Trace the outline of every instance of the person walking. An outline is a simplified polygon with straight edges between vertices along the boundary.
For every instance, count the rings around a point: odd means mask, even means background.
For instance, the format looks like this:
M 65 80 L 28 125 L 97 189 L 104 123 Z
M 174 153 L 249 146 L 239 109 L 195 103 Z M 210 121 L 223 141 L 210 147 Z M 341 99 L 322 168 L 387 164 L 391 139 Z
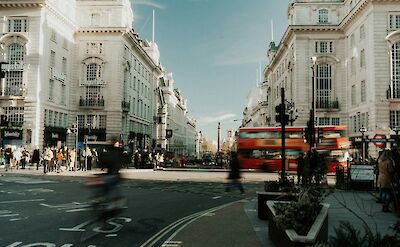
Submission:
M 34 164 L 36 163 L 36 167 L 38 171 L 39 167 L 40 161 L 40 153 L 38 148 L 34 149 L 31 161 L 33 165 Z
M 63 152 L 64 151 L 60 148 L 57 152 L 56 157 L 56 172 L 59 173 L 60 173 L 61 169 L 61 166 L 63 162 L 64 157 Z
M 97 168 L 98 160 L 98 154 L 96 149 L 94 147 L 92 150 L 92 157 L 91 164 L 91 168 Z
M 48 147 L 46 149 L 45 147 L 44 154 L 44 172 L 45 174 L 50 171 L 50 165 L 53 158 L 53 154 L 52 150 Z
M 378 180 L 378 185 L 380 192 L 381 198 L 383 205 L 382 211 L 385 212 L 390 212 L 389 207 L 389 205 L 391 201 L 391 189 L 392 175 L 394 171 L 392 156 L 391 152 L 388 150 L 384 150 L 384 151 L 378 160 L 378 167 L 379 171 Z
M 77 149 L 73 148 L 71 150 L 70 148 L 69 155 L 69 171 L 76 171 L 75 163 L 76 161 L 76 150 Z
M 228 180 L 230 180 L 230 183 L 229 181 L 225 190 L 227 192 L 229 192 L 231 188 L 236 186 L 240 191 L 243 195 L 245 192 L 244 193 L 244 189 L 240 181 L 241 176 L 240 173 L 240 166 L 239 161 L 237 158 L 237 153 L 233 151 L 231 153 L 230 160 L 230 164 L 229 162 L 230 167 L 230 171 L 229 173 Z
M 296 160 L 297 168 L 297 185 L 302 184 L 303 182 L 303 175 L 305 162 L 304 158 L 304 154 L 301 152 L 300 151 L 299 155 Z

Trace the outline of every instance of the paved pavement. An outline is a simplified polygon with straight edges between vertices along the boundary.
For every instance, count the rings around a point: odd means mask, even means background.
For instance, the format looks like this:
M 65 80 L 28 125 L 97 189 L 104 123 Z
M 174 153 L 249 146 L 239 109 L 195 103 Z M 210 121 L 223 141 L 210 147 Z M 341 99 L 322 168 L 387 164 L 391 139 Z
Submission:
M 211 247 L 228 246 L 248 247 L 259 246 L 274 246 L 268 238 L 268 222 L 257 218 L 257 199 L 254 191 L 248 191 L 242 199 L 207 211 L 199 215 L 175 231 L 161 246 L 166 247 L 197 246 L 207 246 Z M 385 213 L 381 211 L 382 205 L 375 202 L 375 192 L 334 190 L 324 201 L 330 204 L 329 213 L 329 235 L 333 236 L 335 227 L 339 226 L 339 221 L 348 221 L 359 229 L 363 230 L 362 223 L 370 227 L 372 231 L 382 234 L 392 234 L 390 227 L 400 219 L 393 213 Z M 225 182 L 227 174 L 223 172 L 211 172 L 207 170 L 198 171 L 167 170 L 159 171 L 147 170 L 126 169 L 121 172 L 126 179 L 174 181 Z M 243 172 L 243 184 L 255 183 L 259 185 L 259 190 L 263 190 L 261 181 L 277 179 L 278 175 L 274 174 L 250 172 Z M 65 172 L 52 175 L 75 176 L 85 176 L 100 172 L 98 169 L 90 172 Z M 36 175 L 42 175 L 42 171 L 37 171 L 33 169 L 13 170 L 12 173 Z M 328 177 L 329 186 L 334 186 L 334 177 Z M 231 194 L 239 193 L 239 191 L 232 191 Z M 4 171 L 0 167 L 0 174 Z

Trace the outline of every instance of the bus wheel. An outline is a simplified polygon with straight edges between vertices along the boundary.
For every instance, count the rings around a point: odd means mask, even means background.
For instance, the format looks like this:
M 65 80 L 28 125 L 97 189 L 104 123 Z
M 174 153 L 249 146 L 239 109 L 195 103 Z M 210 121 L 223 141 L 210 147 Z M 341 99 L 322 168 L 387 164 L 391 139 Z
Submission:
M 261 171 L 264 172 L 268 172 L 268 168 L 267 164 L 263 164 L 262 166 L 261 164 Z

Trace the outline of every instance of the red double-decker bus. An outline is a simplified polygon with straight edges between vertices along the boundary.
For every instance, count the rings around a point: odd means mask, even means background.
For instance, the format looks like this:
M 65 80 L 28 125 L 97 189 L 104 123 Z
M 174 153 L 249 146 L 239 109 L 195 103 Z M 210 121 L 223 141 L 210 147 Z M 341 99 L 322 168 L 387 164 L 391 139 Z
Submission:
M 237 141 L 238 157 L 242 169 L 257 169 L 265 171 L 277 171 L 281 170 L 281 127 L 257 127 L 255 128 L 240 128 Z M 350 145 L 349 139 L 346 136 L 346 126 L 321 126 L 316 128 L 317 150 L 327 158 L 328 166 L 328 173 L 334 172 L 337 165 L 345 166 L 347 159 L 348 149 Z M 286 167 L 289 171 L 295 171 L 297 167 L 295 160 L 299 155 L 300 152 L 307 152 L 309 149 L 309 144 L 305 142 L 304 135 L 305 131 L 305 127 L 285 127 L 285 136 L 286 158 L 287 162 Z

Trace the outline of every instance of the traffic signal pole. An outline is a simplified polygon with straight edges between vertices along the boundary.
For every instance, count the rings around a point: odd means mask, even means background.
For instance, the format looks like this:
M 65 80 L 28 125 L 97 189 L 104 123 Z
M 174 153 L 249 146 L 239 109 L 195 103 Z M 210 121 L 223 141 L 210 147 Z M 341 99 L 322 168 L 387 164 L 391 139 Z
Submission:
M 281 179 L 284 180 L 286 176 L 285 163 L 286 165 L 285 144 L 285 127 L 286 123 L 285 114 L 285 94 L 283 86 L 281 89 L 281 113 L 280 113 L 282 117 L 281 118 L 281 149 L 282 147 L 281 154 L 281 160 L 282 164 L 281 173 Z

